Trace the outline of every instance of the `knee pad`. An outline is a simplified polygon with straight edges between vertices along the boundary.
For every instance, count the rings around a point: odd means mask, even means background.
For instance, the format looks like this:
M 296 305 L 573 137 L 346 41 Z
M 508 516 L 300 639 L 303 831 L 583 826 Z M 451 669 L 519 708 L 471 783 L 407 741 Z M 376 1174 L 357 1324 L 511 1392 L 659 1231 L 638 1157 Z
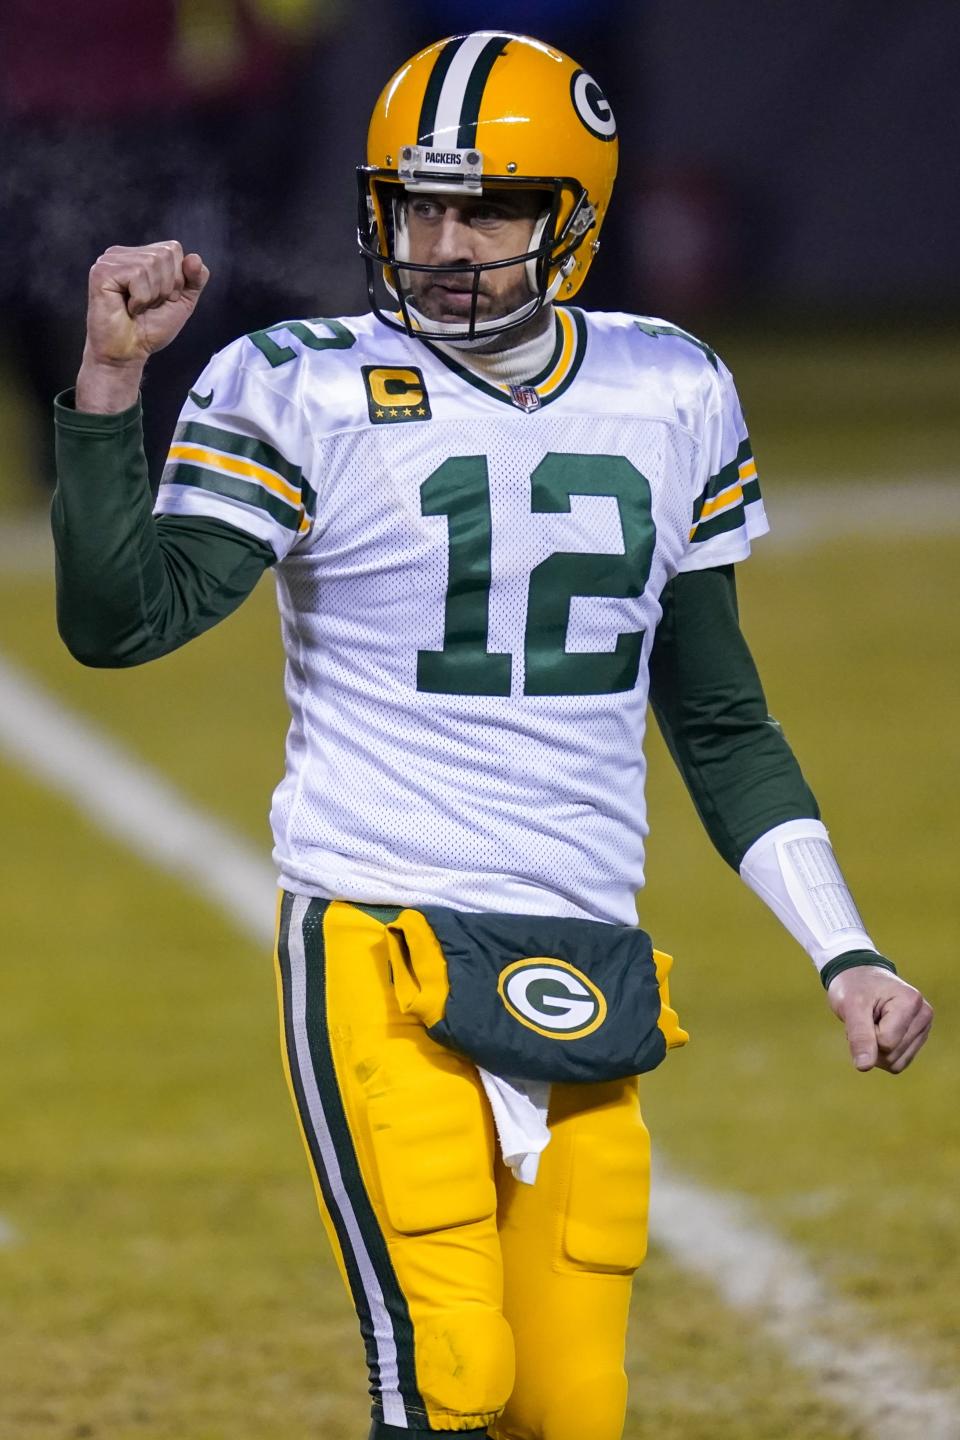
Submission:
M 451 1428 L 449 1421 L 458 1420 L 460 1430 L 482 1425 L 502 1410 L 513 1388 L 515 1372 L 513 1336 L 508 1324 L 498 1312 L 478 1307 L 432 1314 L 418 1326 L 416 1360 L 418 1385 L 433 1426 L 437 1428 Z

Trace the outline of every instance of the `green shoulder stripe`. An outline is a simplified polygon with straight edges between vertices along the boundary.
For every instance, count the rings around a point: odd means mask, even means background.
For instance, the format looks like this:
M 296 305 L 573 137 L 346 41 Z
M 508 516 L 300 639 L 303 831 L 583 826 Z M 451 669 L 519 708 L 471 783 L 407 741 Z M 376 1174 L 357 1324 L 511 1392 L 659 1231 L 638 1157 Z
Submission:
M 744 525 L 744 507 L 740 502 L 729 508 L 696 524 L 691 543 L 697 544 L 714 538 L 718 535 L 738 529 Z
M 706 502 L 737 482 L 741 466 L 751 459 L 753 454 L 751 443 L 748 436 L 742 441 L 734 458 L 708 479 L 707 483 L 695 502 L 693 509 L 693 524 L 697 523 Z M 754 476 L 742 484 L 744 500 L 747 504 L 761 498 L 759 480 Z
M 251 462 L 273 472 L 300 492 L 305 511 L 312 517 L 315 513 L 317 497 L 315 491 L 303 477 L 301 469 L 286 459 L 280 451 L 266 442 L 215 426 L 195 421 L 186 421 L 177 425 L 172 444 L 190 444 L 213 449 Z
M 169 462 L 165 469 L 162 483 L 191 486 L 238 501 L 264 512 L 286 529 L 297 531 L 300 523 L 299 511 L 281 498 L 272 494 L 261 486 L 225 472 L 183 462 Z

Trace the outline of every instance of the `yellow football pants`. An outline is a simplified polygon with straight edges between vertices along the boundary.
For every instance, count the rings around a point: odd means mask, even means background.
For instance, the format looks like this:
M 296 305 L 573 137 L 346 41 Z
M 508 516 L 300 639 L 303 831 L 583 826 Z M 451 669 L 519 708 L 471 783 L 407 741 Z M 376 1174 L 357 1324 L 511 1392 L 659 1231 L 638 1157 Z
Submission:
M 399 1012 L 390 982 L 383 920 L 354 905 L 287 895 L 281 901 L 277 953 L 284 1064 L 311 1166 L 322 1216 L 342 1275 L 354 1300 L 367 1350 L 374 1417 L 388 1425 L 451 1432 L 488 1427 L 495 1440 L 620 1440 L 627 1396 L 623 1360 L 632 1274 L 645 1254 L 650 1142 L 640 1114 L 636 1080 L 553 1087 L 549 1121 L 552 1136 L 533 1187 L 517 1182 L 499 1158 L 486 1099 L 474 1065 L 434 1042 L 416 1020 Z

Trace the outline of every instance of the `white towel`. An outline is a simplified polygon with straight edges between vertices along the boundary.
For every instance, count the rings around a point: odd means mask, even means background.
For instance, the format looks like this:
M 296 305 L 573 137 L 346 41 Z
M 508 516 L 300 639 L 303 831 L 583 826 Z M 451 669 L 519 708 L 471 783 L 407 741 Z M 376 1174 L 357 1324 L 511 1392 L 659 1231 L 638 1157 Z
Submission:
M 519 1181 L 532 1185 L 536 1178 L 541 1153 L 550 1140 L 550 1132 L 546 1122 L 551 1087 L 548 1081 L 528 1081 L 498 1076 L 478 1066 L 478 1071 L 491 1107 L 504 1161 Z

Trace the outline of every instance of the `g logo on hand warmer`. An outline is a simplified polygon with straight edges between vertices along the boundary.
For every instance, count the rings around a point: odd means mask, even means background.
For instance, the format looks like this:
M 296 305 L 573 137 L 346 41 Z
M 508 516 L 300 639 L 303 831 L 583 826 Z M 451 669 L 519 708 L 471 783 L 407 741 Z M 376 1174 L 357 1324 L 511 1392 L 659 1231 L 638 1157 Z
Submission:
M 549 957 L 531 957 L 512 962 L 501 971 L 498 978 L 498 994 L 508 1012 L 521 1024 L 541 1035 L 558 1040 L 570 1040 L 583 1037 L 598 1029 L 606 1017 L 607 1003 L 603 993 L 583 972 L 567 962 Z

